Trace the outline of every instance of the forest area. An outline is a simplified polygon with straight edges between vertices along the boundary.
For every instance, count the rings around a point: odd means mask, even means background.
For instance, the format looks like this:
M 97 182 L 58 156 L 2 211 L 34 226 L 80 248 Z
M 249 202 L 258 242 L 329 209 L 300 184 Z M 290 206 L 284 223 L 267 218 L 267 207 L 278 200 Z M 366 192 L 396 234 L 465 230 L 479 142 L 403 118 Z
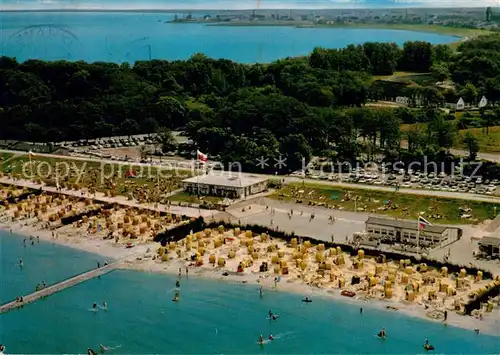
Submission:
M 0 57 L 0 138 L 40 142 L 50 142 L 155 132 L 162 130 L 180 130 L 195 141 L 198 149 L 225 163 L 239 161 L 248 172 L 254 170 L 256 159 L 263 156 L 271 160 L 281 155 L 287 158 L 287 171 L 296 170 L 313 155 L 320 155 L 336 161 L 356 161 L 362 152 L 372 158 L 383 156 L 385 161 L 431 159 L 438 161 L 453 159 L 448 152 L 458 138 L 468 149 L 472 159 L 480 149 L 476 136 L 457 134 L 459 129 L 480 128 L 487 132 L 490 127 L 500 125 L 500 107 L 491 105 L 478 111 L 477 115 L 463 115 L 456 119 L 454 113 L 446 113 L 439 108 L 446 102 L 456 102 L 460 96 L 468 103 L 476 104 L 483 95 L 491 102 L 500 102 L 500 35 L 488 35 L 465 41 L 454 51 L 445 45 L 434 45 L 424 42 L 406 42 L 402 48 L 393 43 L 370 43 L 338 49 L 315 48 L 308 56 L 282 59 L 268 64 L 241 64 L 222 59 L 212 59 L 198 53 L 184 61 L 150 60 L 127 64 L 29 60 L 20 64 L 14 58 Z M 400 85 L 377 80 L 376 76 L 391 75 L 398 71 L 430 74 L 436 82 L 453 81 L 453 87 L 444 89 L 435 85 Z M 406 96 L 412 101 L 421 100 L 421 107 L 395 108 L 373 108 L 364 105 L 379 100 L 392 100 L 398 96 Z M 404 132 L 400 130 L 401 124 L 424 123 Z M 400 141 L 408 140 L 408 149 L 401 149 Z

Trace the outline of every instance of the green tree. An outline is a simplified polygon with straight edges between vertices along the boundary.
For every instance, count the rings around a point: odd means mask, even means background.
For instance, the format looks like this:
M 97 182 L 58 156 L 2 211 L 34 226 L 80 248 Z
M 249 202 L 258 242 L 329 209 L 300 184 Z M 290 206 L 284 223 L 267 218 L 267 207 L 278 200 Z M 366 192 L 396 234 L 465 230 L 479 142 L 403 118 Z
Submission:
M 476 137 L 469 132 L 466 132 L 462 140 L 465 145 L 466 145 L 469 152 L 469 157 L 471 160 L 475 160 L 479 151 L 479 143 L 477 137 Z
M 401 69 L 408 71 L 419 72 L 429 72 L 430 69 L 434 61 L 434 57 L 435 55 L 433 46 L 429 42 L 415 41 L 409 41 L 404 43 L 403 48 L 403 53 L 400 61 L 400 65 Z
M 162 152 L 169 152 L 173 150 L 177 147 L 177 143 L 175 139 L 171 130 L 165 127 L 159 127 L 157 133 L 157 141 Z

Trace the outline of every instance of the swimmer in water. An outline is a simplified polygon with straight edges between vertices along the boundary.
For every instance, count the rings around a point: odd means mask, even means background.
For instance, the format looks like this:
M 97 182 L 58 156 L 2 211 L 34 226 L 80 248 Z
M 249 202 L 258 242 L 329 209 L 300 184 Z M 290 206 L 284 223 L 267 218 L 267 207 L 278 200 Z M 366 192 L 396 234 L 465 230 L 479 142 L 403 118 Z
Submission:
M 270 341 L 274 340 L 272 333 L 270 336 L 269 334 L 269 340 L 272 340 Z
M 23 265 L 24 265 L 23 260 L 21 257 L 19 260 L 19 265 L 22 269 Z
M 103 309 L 106 310 L 107 310 L 107 304 L 104 300 L 103 305 Z
M 382 328 L 378 334 L 378 337 L 383 338 L 385 338 L 386 337 L 386 333 L 385 328 Z
M 94 302 L 93 305 L 93 309 L 96 309 L 97 307 L 97 303 Z
M 100 349 L 102 353 L 103 353 L 109 349 L 104 346 L 105 345 L 100 344 Z
M 272 310 L 269 310 L 268 314 L 270 319 L 271 317 L 272 319 L 273 315 Z
M 260 334 L 259 341 L 260 344 L 262 345 L 264 343 L 264 339 L 262 334 Z

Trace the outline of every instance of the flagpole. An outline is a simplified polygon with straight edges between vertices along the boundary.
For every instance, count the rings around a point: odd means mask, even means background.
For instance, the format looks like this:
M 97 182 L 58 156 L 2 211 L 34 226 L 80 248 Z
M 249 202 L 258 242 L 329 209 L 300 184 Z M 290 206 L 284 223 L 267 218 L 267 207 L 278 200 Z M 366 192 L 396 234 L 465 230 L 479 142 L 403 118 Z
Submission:
M 32 157 L 32 153 L 33 152 L 29 151 L 28 156 L 29 156 L 30 168 L 30 180 L 33 180 L 33 174 Z
M 420 217 L 418 217 L 417 222 L 417 256 L 421 255 L 420 254 L 420 246 L 419 242 L 420 236 Z
M 198 151 L 197 149 L 196 156 L 196 160 L 195 164 L 196 168 L 197 184 L 197 191 L 198 201 L 200 198 L 199 181 L 199 160 Z

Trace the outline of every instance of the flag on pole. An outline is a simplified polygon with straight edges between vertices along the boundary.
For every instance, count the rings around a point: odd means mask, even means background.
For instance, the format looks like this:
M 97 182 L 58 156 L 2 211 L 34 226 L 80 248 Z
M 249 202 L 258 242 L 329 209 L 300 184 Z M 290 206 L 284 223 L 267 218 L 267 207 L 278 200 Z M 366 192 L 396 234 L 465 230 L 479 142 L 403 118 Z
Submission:
M 198 150 L 197 151 L 197 156 L 198 160 L 202 162 L 206 162 L 208 161 L 208 157 L 207 155 L 203 153 Z
M 418 229 L 421 230 L 426 229 L 424 228 L 428 225 L 433 225 L 430 222 L 423 218 L 424 217 L 419 216 L 418 223 Z

